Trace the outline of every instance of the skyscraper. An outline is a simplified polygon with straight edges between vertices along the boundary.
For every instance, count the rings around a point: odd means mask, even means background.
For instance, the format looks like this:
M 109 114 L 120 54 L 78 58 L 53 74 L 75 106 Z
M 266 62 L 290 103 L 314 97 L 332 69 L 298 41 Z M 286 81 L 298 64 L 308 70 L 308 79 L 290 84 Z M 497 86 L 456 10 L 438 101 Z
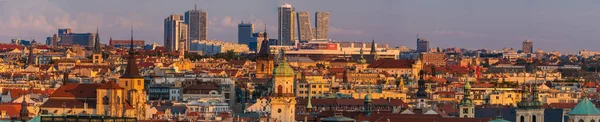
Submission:
M 314 38 L 319 39 L 328 39 L 328 29 L 330 21 L 330 13 L 328 12 L 316 12 L 315 15 L 315 25 L 316 29 L 315 33 L 316 37 Z
M 296 14 L 298 14 L 297 18 L 298 20 L 298 24 L 299 40 L 306 41 L 314 39 L 313 35 L 315 35 L 311 32 L 314 32 L 310 29 L 312 29 L 310 22 L 310 17 L 308 12 L 299 12 Z
M 187 37 L 187 24 L 184 23 L 182 15 L 173 14 L 168 17 L 164 20 L 164 40 L 165 48 L 169 51 L 176 51 L 180 49 L 180 42 L 185 42 Z
M 189 33 L 188 42 L 194 40 L 207 40 L 207 14 L 205 11 L 197 10 L 197 8 L 195 6 L 194 9 L 189 11 L 185 12 L 185 23 L 189 25 Z
M 278 38 L 281 43 L 278 44 L 282 45 L 294 45 L 297 39 L 296 30 L 296 14 L 292 5 L 286 3 L 286 4 L 281 5 L 278 9 Z
M 244 44 L 249 45 L 249 41 L 250 41 L 254 32 L 254 25 L 250 23 L 244 23 L 243 21 L 239 24 L 238 25 L 238 44 Z
M 417 38 L 417 52 L 428 52 L 429 46 L 429 42 L 423 38 Z
M 522 49 L 523 53 L 532 53 L 533 51 L 533 42 L 528 39 L 524 41 L 523 40 Z

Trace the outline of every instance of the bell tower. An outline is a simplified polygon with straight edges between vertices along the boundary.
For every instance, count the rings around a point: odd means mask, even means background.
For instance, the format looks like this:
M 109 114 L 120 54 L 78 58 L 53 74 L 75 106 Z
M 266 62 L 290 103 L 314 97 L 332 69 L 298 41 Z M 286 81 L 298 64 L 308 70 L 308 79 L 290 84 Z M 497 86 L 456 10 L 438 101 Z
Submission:
M 99 37 L 98 26 L 97 29 L 95 37 L 93 50 L 92 59 L 93 64 L 102 64 L 103 62 L 102 51 L 100 42 Z
M 464 118 L 474 118 L 474 107 L 473 99 L 471 93 L 471 86 L 469 82 L 468 77 L 465 81 L 465 84 L 463 88 L 464 90 L 464 96 L 460 103 L 459 111 L 459 117 Z
M 273 72 L 274 62 L 274 58 L 271 54 L 270 51 L 270 47 L 268 43 L 268 38 L 266 38 L 262 41 L 261 42 L 259 51 L 256 56 L 256 77 L 259 78 L 267 78 L 271 76 Z M 267 33 L 265 31 L 264 36 L 267 37 Z
M 272 80 L 273 84 L 272 91 L 270 98 L 271 110 L 271 118 L 275 119 L 276 122 L 290 122 L 295 121 L 295 106 L 296 102 L 294 92 L 294 80 L 295 72 L 287 62 L 283 56 L 278 64 L 278 66 L 273 69 L 273 76 Z
M 146 114 L 145 113 L 146 94 L 144 88 L 145 88 L 144 79 L 140 74 L 136 61 L 135 55 L 133 47 L 133 28 L 131 34 L 131 40 L 130 45 L 128 62 L 126 67 L 125 72 L 118 80 L 118 85 L 124 89 L 125 95 L 122 99 L 127 101 L 129 105 L 133 106 L 134 110 L 134 114 L 136 118 L 140 119 L 144 119 Z

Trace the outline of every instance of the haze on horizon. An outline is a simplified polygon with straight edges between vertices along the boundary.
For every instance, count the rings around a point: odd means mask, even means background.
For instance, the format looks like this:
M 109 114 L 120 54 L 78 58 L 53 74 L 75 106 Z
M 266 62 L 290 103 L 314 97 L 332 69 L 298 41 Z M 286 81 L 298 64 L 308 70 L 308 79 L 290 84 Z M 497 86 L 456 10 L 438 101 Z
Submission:
M 195 3 L 199 9 L 207 11 L 209 16 L 208 38 L 233 42 L 237 41 L 237 24 L 242 21 L 249 21 L 255 24 L 255 31 L 263 31 L 263 24 L 267 24 L 267 30 L 272 38 L 276 38 L 277 7 L 284 3 L 291 3 L 297 11 L 308 11 L 312 13 L 319 11 L 326 11 L 331 13 L 330 38 L 339 41 L 370 41 L 373 37 L 377 42 L 388 43 L 392 47 L 404 45 L 410 48 L 415 48 L 416 33 L 430 41 L 430 47 L 455 47 L 471 49 L 486 48 L 499 50 L 504 47 L 521 48 L 521 42 L 526 39 L 534 41 L 534 48 L 549 51 L 555 50 L 562 52 L 575 53 L 580 50 L 600 51 L 596 45 L 600 45 L 600 26 L 596 23 L 600 23 L 600 1 L 590 0 L 571 1 L 557 0 L 399 0 L 179 0 L 173 1 L 155 0 L 0 0 L 0 43 L 7 43 L 13 38 L 44 40 L 56 32 L 58 28 L 72 28 L 74 32 L 95 32 L 97 23 L 100 28 L 101 43 L 108 43 L 108 38 L 119 39 L 128 39 L 130 26 L 135 26 L 135 39 L 145 39 L 147 43 L 156 42 L 163 43 L 163 19 L 172 14 L 182 14 L 186 11 L 194 8 Z M 311 14 L 311 23 L 314 24 L 314 14 Z

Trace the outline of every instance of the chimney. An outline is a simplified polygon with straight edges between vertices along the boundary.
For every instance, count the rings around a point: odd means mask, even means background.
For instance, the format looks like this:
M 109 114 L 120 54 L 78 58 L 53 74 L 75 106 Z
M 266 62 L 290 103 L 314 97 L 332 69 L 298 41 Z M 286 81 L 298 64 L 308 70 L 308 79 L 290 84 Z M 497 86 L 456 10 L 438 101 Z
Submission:
M 0 116 L 1 114 L 1 118 L 3 118 L 8 115 L 7 114 L 6 110 L 2 110 Z

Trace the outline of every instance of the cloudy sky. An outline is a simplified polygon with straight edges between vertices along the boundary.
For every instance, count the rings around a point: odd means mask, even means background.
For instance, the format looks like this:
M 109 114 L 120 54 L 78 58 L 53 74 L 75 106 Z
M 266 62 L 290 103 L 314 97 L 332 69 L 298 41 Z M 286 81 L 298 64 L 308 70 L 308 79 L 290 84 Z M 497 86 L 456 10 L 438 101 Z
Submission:
M 13 38 L 33 39 L 42 40 L 56 32 L 58 28 L 72 28 L 74 32 L 94 32 L 97 23 L 100 27 L 101 43 L 107 43 L 109 38 L 120 39 L 129 39 L 129 27 L 135 26 L 135 38 L 162 43 L 163 35 L 163 19 L 171 14 L 182 14 L 186 11 L 192 9 L 196 3 L 199 9 L 207 11 L 209 16 L 209 39 L 223 40 L 232 42 L 237 41 L 237 23 L 243 20 L 256 24 L 256 30 L 262 30 L 264 24 L 268 24 L 267 29 L 270 33 L 276 33 L 277 7 L 284 3 L 290 3 L 299 11 L 308 11 L 312 13 L 318 11 L 327 11 L 331 13 L 330 37 L 335 40 L 352 41 L 366 41 L 375 38 L 377 42 L 387 43 L 394 47 L 404 45 L 411 48 L 415 47 L 416 33 L 429 40 L 432 47 L 490 48 L 497 49 L 504 47 L 520 48 L 521 41 L 528 39 L 533 41 L 536 49 L 541 48 L 545 51 L 575 52 L 582 49 L 588 49 L 594 51 L 600 51 L 600 25 L 600 1 L 596 0 L 440 0 L 0 0 L 0 42 L 8 42 Z

